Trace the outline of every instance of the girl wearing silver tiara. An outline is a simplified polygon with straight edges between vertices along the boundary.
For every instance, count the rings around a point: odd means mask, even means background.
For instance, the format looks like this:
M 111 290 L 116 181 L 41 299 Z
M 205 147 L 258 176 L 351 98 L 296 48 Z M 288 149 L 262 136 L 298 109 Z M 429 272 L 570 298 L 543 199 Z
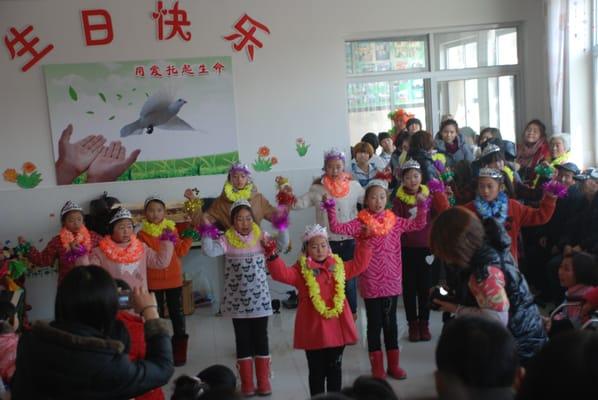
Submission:
M 426 224 L 423 229 L 411 232 L 406 232 L 401 238 L 403 265 L 402 271 L 403 301 L 409 329 L 409 341 L 414 342 L 431 340 L 431 333 L 429 329 L 429 320 L 430 310 L 428 304 L 429 292 L 432 285 L 433 261 L 429 261 L 431 253 L 429 242 L 429 235 L 431 228 L 431 222 L 434 217 L 450 207 L 449 201 L 445 192 L 445 188 L 441 181 L 433 179 L 428 181 L 427 185 L 422 184 L 422 173 L 420 164 L 413 160 L 408 160 L 401 168 L 401 184 L 393 201 L 393 210 L 399 217 L 412 219 L 417 211 L 416 204 L 416 198 L 418 194 L 431 199 L 431 209 L 426 211 Z
M 267 328 L 268 318 L 272 313 L 271 300 L 265 265 L 264 249 L 261 242 L 267 236 L 256 223 L 250 203 L 246 200 L 237 200 L 231 207 L 229 219 L 230 227 L 220 237 L 207 217 L 203 216 L 202 237 L 202 250 L 207 256 L 214 257 L 225 256 L 224 285 L 224 297 L 221 311 L 232 317 L 236 343 L 237 365 L 241 380 L 241 390 L 246 397 L 256 394 L 253 369 L 255 360 L 255 374 L 257 378 L 257 395 L 267 395 L 271 394 L 270 371 L 271 360 L 269 350 Z M 279 225 L 278 248 L 287 248 L 289 241 L 287 222 Z
M 132 288 L 139 288 L 148 289 L 147 276 L 147 268 L 156 268 L 160 269 L 167 268 L 173 255 L 174 247 L 169 235 L 160 236 L 159 252 L 155 251 L 139 240 L 134 233 L 132 214 L 127 209 L 119 207 L 112 212 L 109 222 L 109 233 L 99 242 L 98 247 L 94 248 L 89 256 L 88 264 L 97 265 L 107 270 L 114 279 L 120 279 L 124 281 Z
M 372 373 L 375 378 L 384 379 L 387 371 L 390 376 L 396 379 L 405 379 L 407 374 L 400 366 L 400 352 L 398 344 L 398 330 L 396 318 L 396 309 L 398 297 L 402 292 L 401 236 L 406 232 L 420 230 L 425 226 L 427 211 L 427 202 L 421 194 L 417 194 L 415 215 L 413 219 L 397 217 L 391 210 L 385 209 L 388 197 L 388 187 L 386 182 L 381 180 L 372 180 L 366 189 L 364 207 L 353 220 L 343 223 L 337 222 L 334 204 L 326 200 L 322 206 L 327 210 L 332 232 L 360 237 L 365 226 L 370 233 L 371 243 L 374 252 L 368 269 L 359 276 L 359 289 L 365 303 L 367 322 L 368 349 Z M 387 368 L 385 372 L 381 338 L 383 332 L 387 361 Z
M 357 343 L 358 335 L 344 291 L 345 281 L 362 273 L 369 265 L 372 255 L 372 250 L 366 237 L 370 234 L 365 229 L 362 237 L 357 243 L 354 259 L 345 263 L 338 255 L 332 253 L 329 246 L 326 228 L 316 224 L 307 227 L 303 236 L 303 251 L 297 262 L 290 269 L 280 257 L 271 242 L 264 243 L 268 260 L 268 268 L 273 279 L 297 287 L 299 302 L 296 314 L 294 334 L 294 349 L 305 349 L 309 371 L 309 387 L 311 396 L 327 391 L 332 392 L 340 392 L 342 381 L 342 356 L 345 345 Z
M 255 221 L 259 226 L 263 218 L 270 221 L 275 217 L 277 210 L 257 189 L 256 185 L 251 181 L 251 171 L 247 165 L 237 162 L 230 167 L 222 192 L 214 201 L 205 213 L 211 224 L 216 223 L 221 228 L 225 230 L 231 227 L 229 216 L 229 212 L 233 203 L 237 201 L 244 200 L 250 203 L 254 215 Z M 201 221 L 202 212 L 199 208 L 192 217 L 194 225 L 198 225 Z M 185 197 L 190 200 L 197 198 L 191 189 L 185 190 Z
M 76 203 L 71 201 L 67 201 L 60 211 L 60 215 L 62 227 L 58 235 L 51 239 L 41 253 L 33 246 L 28 243 L 21 236 L 18 241 L 23 245 L 30 246 L 26 256 L 32 264 L 39 266 L 48 266 L 53 265 L 56 260 L 58 261 L 58 283 L 60 283 L 65 276 L 72 268 L 81 263 L 80 258 L 88 254 L 93 248 L 97 246 L 102 237 L 94 232 L 87 229 L 84 223 L 83 209 Z
M 511 253 L 515 261 L 518 262 L 518 237 L 522 227 L 542 225 L 549 221 L 555 209 L 557 197 L 558 187 L 553 185 L 547 186 L 540 204 L 540 208 L 534 208 L 523 205 L 515 199 L 509 199 L 504 191 L 503 178 L 502 172 L 491 168 L 481 168 L 479 174 L 477 182 L 477 194 L 475 200 L 465 204 L 465 207 L 474 212 L 483 220 L 487 218 L 494 218 L 504 226 L 511 239 Z
M 324 174 L 313 182 L 308 192 L 296 198 L 291 209 L 302 209 L 315 206 L 316 223 L 329 229 L 329 223 L 326 211 L 322 209 L 320 205 L 324 195 L 335 200 L 339 222 L 345 222 L 355 218 L 357 214 L 357 203 L 363 201 L 364 190 L 360 184 L 351 178 L 351 174 L 345 172 L 345 154 L 337 149 L 333 148 L 324 153 L 324 164 L 323 168 Z M 355 247 L 355 240 L 349 235 L 329 234 L 329 242 L 332 252 L 339 255 L 344 261 L 352 260 Z M 357 296 L 356 281 L 352 279 L 346 283 L 346 294 L 355 319 L 357 316 Z M 292 191 L 289 185 L 286 190 Z

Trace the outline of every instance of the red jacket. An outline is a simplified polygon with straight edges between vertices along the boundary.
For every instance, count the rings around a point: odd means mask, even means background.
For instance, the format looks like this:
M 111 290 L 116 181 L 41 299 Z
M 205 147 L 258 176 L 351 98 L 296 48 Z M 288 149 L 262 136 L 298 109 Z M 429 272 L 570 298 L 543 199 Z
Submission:
M 146 354 L 146 345 L 144 331 L 144 323 L 142 317 L 123 311 L 118 311 L 116 318 L 124 324 L 129 334 L 130 340 L 129 358 L 132 361 L 144 359 Z M 162 388 L 156 388 L 140 396 L 135 397 L 135 400 L 165 400 Z
M 36 266 L 52 266 L 58 258 L 58 283 L 60 283 L 67 273 L 78 264 L 68 262 L 64 257 L 67 251 L 62 245 L 61 240 L 59 235 L 57 235 L 51 239 L 41 253 L 32 245 L 27 257 L 30 262 Z M 99 242 L 103 237 L 94 232 L 89 230 L 91 241 L 91 248 L 97 247 Z
M 511 253 L 515 261 L 518 262 L 518 237 L 522 227 L 542 225 L 548 222 L 551 218 L 555 210 L 557 197 L 549 196 L 545 194 L 541 200 L 539 208 L 534 208 L 524 205 L 513 199 L 509 199 L 507 220 L 505 223 L 505 227 L 511 239 Z M 475 207 L 473 202 L 469 202 L 464 206 L 477 214 Z
M 287 267 L 282 259 L 279 257 L 274 260 L 268 262 L 268 267 L 273 279 L 294 286 L 298 289 L 298 296 L 299 302 L 295 320 L 294 343 L 294 348 L 299 349 L 312 350 L 343 346 L 357 342 L 358 336 L 352 314 L 346 298 L 342 314 L 336 318 L 325 319 L 314 308 L 298 262 L 291 267 Z M 315 278 L 319 285 L 322 298 L 328 307 L 332 307 L 332 299 L 335 293 L 335 282 L 333 276 L 329 269 L 335 261 L 330 257 L 322 264 L 311 262 L 310 268 L 318 268 L 320 272 Z M 356 276 L 365 270 L 369 264 L 372 256 L 372 250 L 369 244 L 358 239 L 353 261 L 344 262 L 346 279 Z
M 148 268 L 147 271 L 148 286 L 150 290 L 160 290 L 181 287 L 183 284 L 183 278 L 182 265 L 180 257 L 185 256 L 190 250 L 192 243 L 192 238 L 179 239 L 178 232 L 174 232 L 178 239 L 174 246 L 174 251 L 172 258 L 168 267 L 164 269 Z M 149 247 L 156 251 L 160 250 L 160 241 L 159 237 L 154 237 L 140 230 L 137 237 Z

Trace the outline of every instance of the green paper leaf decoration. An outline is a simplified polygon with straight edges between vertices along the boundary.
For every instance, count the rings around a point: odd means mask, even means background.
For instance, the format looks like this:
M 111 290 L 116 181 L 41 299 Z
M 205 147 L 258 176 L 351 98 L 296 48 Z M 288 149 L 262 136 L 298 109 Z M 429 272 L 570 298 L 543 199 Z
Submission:
M 69 86 L 69 94 L 70 98 L 74 101 L 78 101 L 78 95 L 74 88 L 71 86 Z
M 101 93 L 98 93 L 99 96 L 105 104 L 107 102 L 106 98 L 104 94 L 100 92 Z

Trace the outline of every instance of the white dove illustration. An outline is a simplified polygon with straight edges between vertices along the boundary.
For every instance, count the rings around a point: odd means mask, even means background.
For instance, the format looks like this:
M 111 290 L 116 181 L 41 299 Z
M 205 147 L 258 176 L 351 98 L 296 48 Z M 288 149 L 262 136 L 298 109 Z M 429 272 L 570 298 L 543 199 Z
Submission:
M 166 130 L 195 130 L 189 124 L 176 115 L 187 102 L 180 98 L 175 100 L 167 94 L 162 92 L 158 92 L 147 99 L 140 112 L 140 118 L 134 122 L 123 127 L 120 132 L 120 137 L 125 137 L 132 135 L 142 134 L 144 130 L 149 134 L 153 133 L 155 127 Z

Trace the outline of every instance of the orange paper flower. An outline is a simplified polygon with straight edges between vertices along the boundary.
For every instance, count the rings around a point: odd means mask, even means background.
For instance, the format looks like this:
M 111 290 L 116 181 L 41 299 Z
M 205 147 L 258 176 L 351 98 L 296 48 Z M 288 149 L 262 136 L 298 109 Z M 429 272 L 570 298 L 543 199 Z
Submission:
M 271 163 L 272 165 L 276 165 L 278 162 L 278 161 L 277 157 L 272 157 L 271 159 Z
M 37 169 L 36 165 L 31 162 L 28 161 L 23 164 L 22 168 L 25 173 L 29 174 L 33 172 Z
M 10 182 L 15 183 L 17 180 L 17 172 L 15 169 L 11 168 L 4 170 L 3 176 L 4 180 Z
M 262 157 L 268 157 L 270 154 L 270 150 L 267 146 L 263 146 L 258 149 L 258 155 Z

